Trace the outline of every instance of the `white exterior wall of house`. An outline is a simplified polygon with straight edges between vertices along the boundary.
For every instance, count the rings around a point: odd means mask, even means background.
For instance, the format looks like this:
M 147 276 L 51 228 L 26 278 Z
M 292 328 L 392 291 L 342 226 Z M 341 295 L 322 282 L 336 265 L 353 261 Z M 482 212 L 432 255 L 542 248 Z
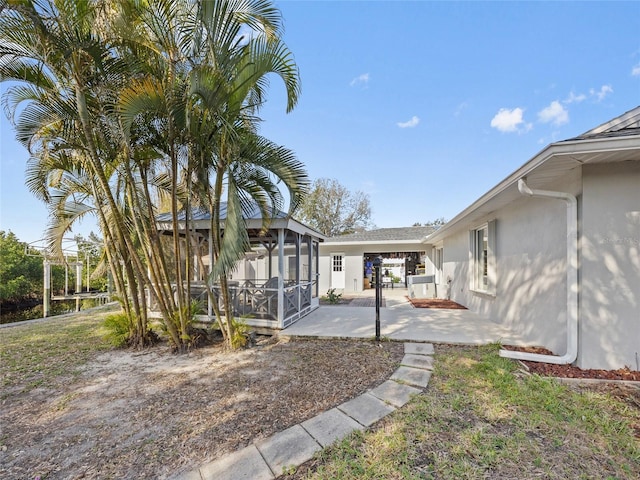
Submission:
M 613 368 L 627 367 L 639 370 L 640 354 L 640 161 L 584 166 L 583 171 L 582 233 L 580 245 L 580 318 L 578 364 L 583 368 L 600 368 L 604 365 Z
M 523 196 L 448 235 L 439 244 L 444 247 L 443 280 L 451 279 L 449 295 L 451 299 L 499 323 L 504 324 L 520 335 L 530 345 L 542 345 L 560 356 L 566 352 L 567 292 L 566 262 L 567 256 L 567 219 L 565 201 Z M 578 198 L 579 279 L 578 356 L 576 364 L 581 368 L 617 369 L 625 366 L 638 370 L 640 359 L 640 161 L 588 165 L 574 168 L 547 185 L 544 189 L 567 192 Z M 476 292 L 472 289 L 472 257 L 469 231 L 493 219 L 496 223 L 495 261 L 496 269 L 495 295 Z
M 323 254 L 321 250 L 318 263 L 318 275 L 319 295 L 323 297 L 330 288 L 331 262 L 331 257 L 327 254 Z
M 566 354 L 568 341 L 567 322 L 576 317 L 569 313 L 577 311 L 578 345 L 576 364 L 582 368 L 617 369 L 625 367 L 640 370 L 640 106 L 575 138 L 551 144 L 438 230 L 429 234 L 421 246 L 365 241 L 358 245 L 330 241 L 320 247 L 320 290 L 325 293 L 331 286 L 331 253 L 344 253 L 345 292 L 362 289 L 362 265 L 364 254 L 373 252 L 426 251 L 426 274 L 437 276 L 437 297 L 449 298 L 494 321 L 505 325 L 521 336 L 527 344 L 547 347 L 558 355 Z M 576 231 L 568 233 L 567 204 L 564 200 L 546 197 L 541 191 L 566 193 L 576 197 L 578 213 L 573 218 L 572 229 L 577 222 L 577 266 L 569 268 L 567 257 Z M 488 271 L 481 273 L 474 269 L 474 262 L 485 254 L 482 247 L 474 250 L 474 242 L 486 247 Z M 442 269 L 440 273 L 436 249 L 442 249 Z M 523 182 L 524 196 L 517 186 Z M 474 281 L 483 282 L 479 290 Z
M 363 252 L 361 246 L 333 244 L 328 246 L 321 243 L 320 248 L 319 287 L 320 295 L 324 295 L 329 289 L 333 288 L 346 293 L 358 292 L 363 290 Z M 344 284 L 344 289 L 332 284 L 332 269 L 331 257 L 335 254 L 343 254 Z
M 489 294 L 475 290 L 472 284 L 473 270 L 469 230 L 462 230 L 444 239 L 443 284 L 439 284 L 438 291 L 447 293 L 449 298 L 484 316 L 509 327 L 529 344 L 542 345 L 557 353 L 563 354 L 566 342 L 566 219 L 564 204 L 550 200 L 522 199 L 488 217 L 479 220 L 470 228 L 476 228 L 490 221 L 495 221 L 496 244 L 495 255 L 495 293 Z
M 338 242 L 329 242 L 320 244 L 319 274 L 319 283 L 320 295 L 324 295 L 329 289 L 334 287 L 331 283 L 331 259 L 332 255 L 340 253 L 344 254 L 343 263 L 345 278 L 343 293 L 353 293 L 362 292 L 364 288 L 364 255 L 377 252 L 408 252 L 425 251 L 425 246 L 416 242 L 410 243 L 404 243 L 398 242 L 390 243 L 376 242 L 357 244 L 349 244 Z

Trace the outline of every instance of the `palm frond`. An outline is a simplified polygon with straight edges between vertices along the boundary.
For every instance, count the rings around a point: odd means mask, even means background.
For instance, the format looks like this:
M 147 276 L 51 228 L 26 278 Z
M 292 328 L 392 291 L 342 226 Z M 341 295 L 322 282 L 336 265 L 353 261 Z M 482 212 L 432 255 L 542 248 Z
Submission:
M 211 271 L 211 276 L 214 281 L 223 275 L 227 275 L 244 255 L 244 253 L 250 246 L 241 202 L 236 189 L 235 183 L 232 179 L 228 185 L 227 210 L 224 225 L 224 233 L 220 246 L 218 255 Z

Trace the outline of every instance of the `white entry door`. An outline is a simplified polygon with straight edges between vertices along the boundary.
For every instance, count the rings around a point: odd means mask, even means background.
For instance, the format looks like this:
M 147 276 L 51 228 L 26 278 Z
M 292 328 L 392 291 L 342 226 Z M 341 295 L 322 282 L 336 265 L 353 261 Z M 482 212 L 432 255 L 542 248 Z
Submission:
M 344 254 L 340 253 L 335 253 L 331 255 L 331 288 L 341 289 L 345 289 L 345 281 Z

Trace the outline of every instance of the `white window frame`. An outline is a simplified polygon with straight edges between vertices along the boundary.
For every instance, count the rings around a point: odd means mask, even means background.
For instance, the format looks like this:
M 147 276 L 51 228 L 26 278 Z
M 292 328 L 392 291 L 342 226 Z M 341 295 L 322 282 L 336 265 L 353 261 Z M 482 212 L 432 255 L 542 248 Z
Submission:
M 470 288 L 472 291 L 495 296 L 497 283 L 496 272 L 496 221 L 493 220 L 481 225 L 470 231 L 470 278 L 471 276 Z

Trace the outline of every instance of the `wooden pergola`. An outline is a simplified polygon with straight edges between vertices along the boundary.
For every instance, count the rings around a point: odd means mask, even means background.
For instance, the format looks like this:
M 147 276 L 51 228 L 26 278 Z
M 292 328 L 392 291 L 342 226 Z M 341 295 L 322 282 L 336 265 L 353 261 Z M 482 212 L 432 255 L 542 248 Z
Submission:
M 284 329 L 319 306 L 318 283 L 319 243 L 325 240 L 322 234 L 289 217 L 283 212 L 278 212 L 272 219 L 266 232 L 262 230 L 262 219 L 257 207 L 253 214 L 245 218 L 251 248 L 239 262 L 229 278 L 229 285 L 232 298 L 233 317 L 242 319 L 249 326 L 268 329 Z M 208 283 L 211 261 L 213 259 L 209 212 L 193 212 L 189 224 L 189 235 L 186 235 L 184 220 L 180 222 L 179 236 L 183 242 L 190 238 L 192 249 L 190 291 L 191 298 L 200 302 L 202 309 L 196 318 L 201 321 L 215 321 L 212 303 L 212 297 L 223 308 L 218 285 Z M 170 213 L 158 216 L 157 227 L 163 234 L 174 235 Z M 158 314 L 153 307 L 155 302 L 150 298 L 151 316 Z M 223 204 L 221 220 L 226 219 L 226 209 Z

